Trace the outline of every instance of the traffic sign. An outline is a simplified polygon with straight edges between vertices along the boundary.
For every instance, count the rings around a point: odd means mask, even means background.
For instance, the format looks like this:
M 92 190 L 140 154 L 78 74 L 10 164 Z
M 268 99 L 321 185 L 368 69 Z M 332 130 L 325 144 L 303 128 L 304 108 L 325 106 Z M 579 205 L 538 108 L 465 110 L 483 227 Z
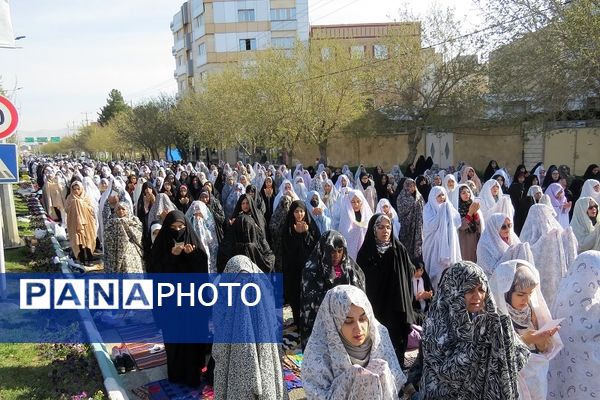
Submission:
M 25 143 L 33 143 L 35 142 L 35 138 L 33 137 L 25 137 L 24 140 Z
M 48 138 L 46 137 L 36 137 L 36 142 L 39 143 L 44 143 L 48 142 Z
M 18 122 L 18 114 L 16 109 L 14 106 L 7 98 L 0 95 L 0 140 L 6 139 L 11 136 L 15 132 Z
M 0 144 L 0 184 L 13 183 L 18 183 L 19 179 L 18 167 L 17 152 L 17 148 L 16 144 Z
M 52 143 L 59 143 L 61 140 L 61 138 L 59 137 L 51 137 L 50 140 Z

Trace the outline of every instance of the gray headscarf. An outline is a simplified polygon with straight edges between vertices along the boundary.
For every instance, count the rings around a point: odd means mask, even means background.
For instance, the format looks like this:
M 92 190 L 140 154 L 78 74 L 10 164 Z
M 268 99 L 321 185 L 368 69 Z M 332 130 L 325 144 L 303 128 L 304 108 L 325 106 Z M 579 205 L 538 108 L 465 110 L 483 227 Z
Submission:
M 312 334 L 305 351 L 302 372 L 303 381 L 307 399 L 346 399 L 350 398 L 363 399 L 388 399 L 397 398 L 397 394 L 407 379 L 401 370 L 386 328 L 375 319 L 372 308 L 365 293 L 358 288 L 348 285 L 340 285 L 328 291 L 319 309 Z M 368 364 L 364 367 L 354 364 L 340 334 L 341 328 L 353 304 L 364 310 L 369 322 L 369 334 L 371 345 Z M 352 350 L 353 355 L 363 356 Z M 365 372 L 357 373 L 357 368 Z

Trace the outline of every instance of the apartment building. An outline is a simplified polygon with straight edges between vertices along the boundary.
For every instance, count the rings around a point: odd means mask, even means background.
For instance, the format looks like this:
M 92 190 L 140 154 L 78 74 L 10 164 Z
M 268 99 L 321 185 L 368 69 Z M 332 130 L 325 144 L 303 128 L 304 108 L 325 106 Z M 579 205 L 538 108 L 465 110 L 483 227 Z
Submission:
M 292 48 L 296 39 L 308 42 L 309 36 L 308 9 L 308 0 L 188 0 L 182 4 L 179 11 L 174 16 L 171 24 L 174 40 L 172 51 L 176 65 L 174 76 L 178 85 L 178 93 L 181 95 L 194 88 L 195 83 L 205 78 L 209 72 L 223 68 L 227 63 L 245 61 L 252 52 L 272 48 Z
M 331 25 L 315 25 L 310 28 L 310 41 L 325 40 L 334 40 L 339 41 L 348 46 L 348 49 L 352 55 L 358 58 L 367 58 L 384 59 L 388 57 L 387 38 L 393 35 L 399 36 L 420 46 L 421 34 L 421 29 L 420 22 L 394 22 L 390 23 L 377 23 L 355 24 Z

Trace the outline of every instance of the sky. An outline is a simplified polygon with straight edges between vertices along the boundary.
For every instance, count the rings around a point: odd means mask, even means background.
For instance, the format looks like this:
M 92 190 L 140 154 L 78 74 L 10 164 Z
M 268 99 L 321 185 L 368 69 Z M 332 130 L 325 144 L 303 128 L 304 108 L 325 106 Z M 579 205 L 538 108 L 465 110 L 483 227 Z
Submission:
M 120 90 L 128 103 L 135 104 L 161 93 L 176 94 L 176 83 L 174 77 L 175 62 L 171 52 L 173 37 L 169 27 L 173 16 L 184 1 L 177 0 L 14 0 L 10 2 L 14 34 L 25 38 L 16 42 L 22 49 L 0 49 L 0 83 L 19 111 L 20 122 L 17 132 L 20 136 L 57 136 L 72 132 L 87 121 L 95 121 L 101 107 L 105 105 L 108 94 L 113 87 Z M 387 22 L 399 19 L 399 9 L 409 9 L 422 16 L 431 7 L 455 7 L 457 17 L 472 17 L 476 13 L 470 0 L 309 0 L 309 21 L 313 25 L 329 24 Z

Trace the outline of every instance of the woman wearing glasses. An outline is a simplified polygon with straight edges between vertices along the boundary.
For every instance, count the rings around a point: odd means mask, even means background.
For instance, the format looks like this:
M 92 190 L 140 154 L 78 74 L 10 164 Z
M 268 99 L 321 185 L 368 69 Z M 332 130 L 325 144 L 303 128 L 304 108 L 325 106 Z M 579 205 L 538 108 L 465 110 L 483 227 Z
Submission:
M 578 252 L 580 253 L 589 250 L 600 250 L 600 226 L 597 219 L 598 215 L 598 203 L 591 197 L 582 197 L 576 202 L 571 225 L 578 242 Z
M 530 248 L 529 243 L 522 243 L 514 232 L 512 220 L 506 214 L 500 213 L 495 213 L 490 215 L 486 222 L 486 228 L 482 234 L 477 246 L 477 257 L 478 263 L 489 277 L 491 276 L 498 265 L 503 262 L 515 259 L 522 259 L 533 263 L 533 256 Z

